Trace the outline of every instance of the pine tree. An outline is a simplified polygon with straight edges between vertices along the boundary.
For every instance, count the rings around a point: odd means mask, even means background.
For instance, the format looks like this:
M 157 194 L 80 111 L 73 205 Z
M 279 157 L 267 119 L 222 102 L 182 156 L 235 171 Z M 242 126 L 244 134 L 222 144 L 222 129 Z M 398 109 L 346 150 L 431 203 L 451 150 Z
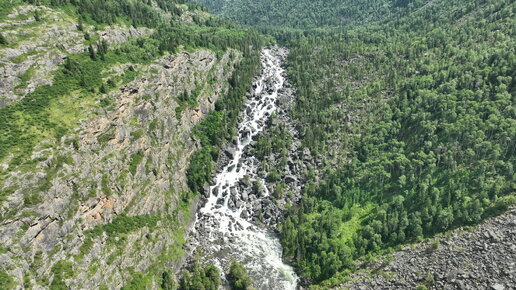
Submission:
M 0 45 L 7 45 L 8 43 L 7 39 L 3 36 L 4 35 L 0 33 Z
M 96 54 L 94 49 L 92 45 L 90 44 L 88 48 L 89 54 L 90 54 L 90 58 L 95 61 L 97 58 L 96 59 Z
M 246 290 L 251 289 L 253 283 L 247 272 L 247 270 L 240 264 L 233 260 L 230 267 L 230 270 L 227 276 L 228 279 L 232 288 L 232 289 L 239 290 Z

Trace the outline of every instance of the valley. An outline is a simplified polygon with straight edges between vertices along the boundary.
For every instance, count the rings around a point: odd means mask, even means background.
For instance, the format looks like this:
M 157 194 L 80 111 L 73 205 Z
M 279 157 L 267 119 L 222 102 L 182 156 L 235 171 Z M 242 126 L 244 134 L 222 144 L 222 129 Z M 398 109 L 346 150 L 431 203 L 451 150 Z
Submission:
M 254 81 L 253 87 L 245 104 L 236 139 L 226 148 L 215 177 L 213 183 L 206 192 L 207 198 L 199 211 L 191 237 L 193 245 L 198 247 L 202 254 L 202 260 L 209 262 L 223 269 L 227 269 L 233 259 L 241 263 L 249 272 L 257 289 L 296 289 L 297 277 L 292 268 L 282 262 L 282 249 L 277 236 L 273 231 L 281 215 L 273 201 L 271 191 L 268 187 L 264 178 L 260 177 L 258 172 L 261 165 L 249 149 L 262 131 L 266 130 L 267 122 L 277 111 L 277 106 L 285 91 L 285 78 L 282 62 L 287 53 L 284 49 L 274 47 L 262 50 L 262 72 L 258 79 Z
M 293 0 L 190 0 L 7 0 L 0 3 L 0 289 L 352 289 L 511 289 L 516 283 L 515 212 L 516 200 L 516 2 L 509 0 Z

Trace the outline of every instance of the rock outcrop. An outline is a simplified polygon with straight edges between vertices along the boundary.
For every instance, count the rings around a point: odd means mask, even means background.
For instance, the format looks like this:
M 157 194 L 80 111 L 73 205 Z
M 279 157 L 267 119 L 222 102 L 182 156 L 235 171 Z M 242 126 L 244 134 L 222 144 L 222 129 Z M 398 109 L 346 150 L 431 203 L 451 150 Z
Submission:
M 137 38 L 152 33 L 152 29 L 127 27 L 119 25 L 105 27 L 102 31 L 95 32 L 92 26 L 84 26 L 80 27 L 76 21 L 64 13 L 44 6 L 36 6 L 29 5 L 16 7 L 12 13 L 7 16 L 8 20 L 0 23 L 0 31 L 9 43 L 8 47 L 0 49 L 0 108 L 20 100 L 40 86 L 53 84 L 53 74 L 66 59 L 68 54 L 76 54 L 85 52 L 87 48 L 85 36 L 93 37 L 97 34 L 111 46 L 115 47 L 133 38 Z M 34 16 L 37 11 L 38 19 Z
M 181 250 L 185 228 L 190 219 L 190 205 L 181 197 L 187 195 L 186 171 L 189 156 L 197 149 L 196 141 L 190 137 L 191 129 L 214 108 L 216 100 L 226 92 L 235 64 L 242 58 L 239 52 L 230 50 L 220 57 L 207 49 L 166 56 L 145 67 L 138 67 L 141 77 L 106 95 L 112 101 L 109 107 L 98 109 L 94 116 L 83 121 L 75 134 L 63 137 L 59 144 L 52 144 L 50 140 L 38 146 L 33 153 L 34 168 L 28 172 L 10 171 L 1 189 L 13 189 L 1 205 L 0 213 L 3 218 L 0 224 L 0 265 L 20 285 L 27 281 L 34 285 L 45 285 L 56 273 L 56 262 L 69 263 L 74 274 L 64 280 L 71 288 L 97 288 L 103 285 L 118 288 L 130 281 L 134 272 L 145 271 L 154 266 L 169 265 L 171 269 L 181 260 Z M 179 94 L 198 91 L 197 105 L 177 112 Z

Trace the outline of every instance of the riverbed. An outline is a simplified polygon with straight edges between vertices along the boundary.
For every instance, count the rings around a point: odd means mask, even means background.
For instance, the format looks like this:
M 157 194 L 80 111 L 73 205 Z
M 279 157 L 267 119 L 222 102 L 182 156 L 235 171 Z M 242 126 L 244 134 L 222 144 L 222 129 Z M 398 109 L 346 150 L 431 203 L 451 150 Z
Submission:
M 278 100 L 287 82 L 283 62 L 288 52 L 284 48 L 270 47 L 263 49 L 261 56 L 262 70 L 260 75 L 254 82 L 243 111 L 236 138 L 232 145 L 226 149 L 224 165 L 218 171 L 206 195 L 205 203 L 198 211 L 191 237 L 192 242 L 200 253 L 204 262 L 210 263 L 226 271 L 233 259 L 242 264 L 249 272 L 257 289 L 296 289 L 298 278 L 292 267 L 282 261 L 282 249 L 278 236 L 269 225 L 257 222 L 256 218 L 270 201 L 270 192 L 265 181 L 257 173 L 260 162 L 252 156 L 246 155 L 246 150 L 256 136 L 266 129 L 267 120 L 278 108 Z M 249 186 L 260 187 L 260 192 L 243 190 L 243 186 Z

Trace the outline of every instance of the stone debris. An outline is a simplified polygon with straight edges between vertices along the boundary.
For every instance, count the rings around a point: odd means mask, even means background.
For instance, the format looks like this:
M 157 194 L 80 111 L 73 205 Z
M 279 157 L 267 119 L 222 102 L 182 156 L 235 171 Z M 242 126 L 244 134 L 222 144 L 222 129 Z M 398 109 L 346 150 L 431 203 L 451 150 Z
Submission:
M 430 241 L 410 246 L 393 254 L 391 261 L 384 265 L 382 258 L 376 263 L 359 265 L 359 272 L 351 276 L 351 281 L 341 285 L 338 289 L 389 289 L 413 289 L 420 285 L 424 285 L 431 289 L 456 289 L 473 290 L 482 289 L 505 290 L 516 288 L 516 226 L 514 222 L 516 218 L 516 207 L 512 207 L 507 213 L 487 220 L 472 230 L 458 229 L 439 237 L 434 242 Z M 383 273 L 368 277 L 372 272 Z

